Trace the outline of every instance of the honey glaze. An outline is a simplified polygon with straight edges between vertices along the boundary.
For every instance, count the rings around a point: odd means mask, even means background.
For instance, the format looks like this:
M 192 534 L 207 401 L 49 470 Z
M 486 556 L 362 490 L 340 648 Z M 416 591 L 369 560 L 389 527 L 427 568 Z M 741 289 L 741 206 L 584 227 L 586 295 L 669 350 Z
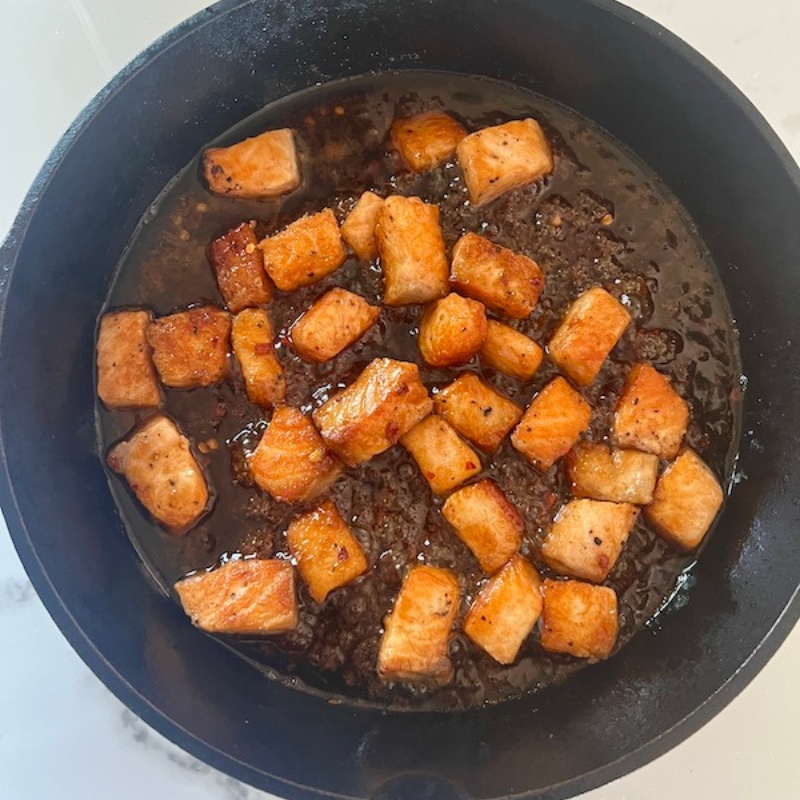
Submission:
M 225 145 L 270 128 L 294 128 L 304 175 L 302 189 L 280 200 L 253 202 L 215 197 L 205 189 L 196 159 L 165 190 L 142 221 L 119 267 L 107 307 L 145 306 L 158 315 L 199 303 L 223 304 L 204 251 L 210 241 L 245 220 L 256 220 L 258 236 L 270 234 L 302 214 L 332 207 L 340 223 L 363 191 L 416 195 L 439 206 L 447 252 L 464 232 L 473 231 L 535 259 L 545 274 L 545 290 L 529 319 L 504 321 L 544 345 L 572 301 L 584 290 L 601 284 L 628 308 L 634 320 L 584 395 L 594 408 L 589 440 L 606 440 L 615 403 L 631 363 L 646 359 L 669 378 L 692 409 L 687 441 L 727 484 L 738 440 L 740 370 L 737 337 L 723 288 L 707 251 L 679 202 L 645 165 L 602 130 L 568 110 L 522 89 L 490 80 L 442 73 L 407 72 L 358 78 L 316 87 L 267 106 L 213 143 Z M 273 676 L 333 697 L 400 708 L 466 708 L 510 698 L 560 682 L 586 664 L 579 659 L 543 652 L 535 628 L 512 666 L 499 665 L 460 633 L 464 614 L 487 577 L 441 516 L 440 506 L 408 452 L 398 446 L 343 475 L 328 493 L 366 552 L 370 570 L 362 579 L 335 591 L 319 606 L 300 585 L 300 625 L 292 632 L 253 642 L 222 637 L 227 645 Z M 249 402 L 235 365 L 228 380 L 210 389 L 166 390 L 164 408 L 191 438 L 216 490 L 215 507 L 197 526 L 178 538 L 152 523 L 116 474 L 109 478 L 130 537 L 155 579 L 167 591 L 184 574 L 244 555 L 289 558 L 285 532 L 290 519 L 302 508 L 277 502 L 255 486 L 245 465 L 269 418 Z M 376 325 L 354 346 L 324 364 L 305 364 L 288 347 L 288 330 L 300 315 L 329 288 L 340 285 L 380 305 L 382 290 L 381 268 L 350 259 L 333 275 L 290 294 L 276 293 L 268 309 L 278 335 L 277 353 L 286 370 L 287 402 L 308 413 L 353 380 L 372 359 L 383 356 L 419 363 L 423 380 L 433 393 L 462 370 L 471 370 L 523 407 L 556 372 L 547 358 L 531 381 L 520 382 L 473 361 L 453 370 L 422 366 L 416 340 L 422 307 L 384 308 Z M 406 172 L 388 145 L 388 129 L 395 118 L 431 109 L 446 109 L 471 130 L 530 115 L 540 121 L 554 150 L 556 169 L 550 176 L 479 208 L 471 206 L 455 159 L 423 175 Z M 444 688 L 386 684 L 377 679 L 376 663 L 383 623 L 409 566 L 421 563 L 448 567 L 458 575 L 463 599 L 449 647 L 456 677 Z M 676 551 L 639 521 L 606 583 L 619 595 L 619 649 L 659 610 L 696 556 Z M 569 492 L 561 461 L 542 476 L 506 440 L 494 455 L 483 457 L 483 477 L 493 477 L 526 520 L 522 552 L 545 576 L 550 574 L 537 554 L 543 533 Z M 98 405 L 98 431 L 103 452 L 131 429 L 139 417 L 131 412 L 108 412 Z

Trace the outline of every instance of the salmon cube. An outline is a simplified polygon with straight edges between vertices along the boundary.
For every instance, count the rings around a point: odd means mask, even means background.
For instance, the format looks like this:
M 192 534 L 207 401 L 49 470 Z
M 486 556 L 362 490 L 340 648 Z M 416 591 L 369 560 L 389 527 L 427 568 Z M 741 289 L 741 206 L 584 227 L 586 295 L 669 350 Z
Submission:
M 330 592 L 351 582 L 367 570 L 368 563 L 361 546 L 332 501 L 327 500 L 312 510 L 297 517 L 290 523 L 287 533 L 288 546 L 302 578 L 307 585 L 311 596 L 317 602 L 322 604 Z
M 419 330 L 419 349 L 424 360 L 429 366 L 439 367 L 463 364 L 476 354 L 485 340 L 487 333 L 487 320 L 484 306 L 479 302 L 451 293 L 444 298 L 431 304 L 423 315 Z
M 213 270 L 226 307 L 233 313 L 237 313 L 245 308 L 258 306 L 270 303 L 272 296 L 272 284 L 264 269 L 263 255 L 257 246 L 257 239 L 252 223 L 243 223 L 212 242 L 208 247 L 207 256 Z
M 442 685 L 452 680 L 453 668 L 447 654 L 451 630 L 460 605 L 460 592 L 457 579 L 449 570 L 425 565 L 411 567 L 405 578 L 392 610 L 385 619 L 378 659 L 378 674 L 385 681 L 415 681 Z
M 124 310 L 105 314 L 100 322 L 97 346 L 97 392 L 102 402 L 109 408 L 139 408 L 156 407 L 161 404 L 161 392 L 153 362 L 151 348 L 147 340 L 147 331 L 151 322 L 150 312 L 143 310 Z
M 249 399 L 255 404 L 265 408 L 270 408 L 285 402 L 286 384 L 283 367 L 274 349 L 274 332 L 267 312 L 262 309 L 251 308 L 241 311 L 234 317 L 231 336 L 234 354 L 240 365 Z
M 293 134 L 290 129 L 280 129 L 265 132 L 257 136 L 246 139 L 229 147 L 207 149 L 203 155 L 203 172 L 210 191 L 224 196 L 252 199 L 277 197 L 295 190 L 300 186 L 301 178 Z
M 434 494 L 443 494 L 450 491 L 481 471 L 480 457 L 462 440 L 451 426 L 438 415 L 431 414 L 415 426 L 401 438 L 400 442 L 413 457 Z
M 628 312 L 620 302 L 604 289 L 595 287 L 582 294 L 570 307 L 548 344 L 549 356 L 558 368 L 580 386 L 586 386 L 594 380 L 607 357 L 629 324 L 631 319 Z
M 544 287 L 544 276 L 537 263 L 528 257 L 498 245 L 483 237 L 473 233 L 466 233 L 455 244 L 452 255 L 451 282 L 458 291 L 480 301 L 493 310 L 504 313 L 512 318 L 525 319 L 531 314 Z
M 505 193 L 529 183 L 552 172 L 554 167 L 553 156 L 548 142 L 540 126 L 535 120 L 528 118 L 485 128 L 469 135 L 460 141 L 457 147 L 457 156 L 462 169 L 472 204 L 478 206 L 488 203 Z
M 295 587 L 294 568 L 289 562 L 281 560 L 248 558 L 232 560 L 210 571 L 198 572 L 177 582 L 174 587 L 185 611 L 195 626 L 205 631 L 218 634 L 261 635 L 288 632 L 296 627 L 299 617 Z
M 330 399 L 313 413 L 314 420 L 327 444 L 350 466 L 355 466 L 383 452 L 393 445 L 432 410 L 432 403 L 415 364 L 383 358 L 372 361 L 362 372 L 354 383 Z
M 288 225 L 285 229 L 262 240 L 258 246 L 263 254 L 265 270 L 280 291 L 290 292 L 318 281 L 338 270 L 345 261 L 346 253 L 335 215 L 330 208 L 320 212 L 304 216 Z
M 491 574 L 501 568 L 519 549 L 524 531 L 524 523 L 518 511 L 494 482 L 488 478 L 455 491 L 446 501 L 442 508 L 443 516 L 474 555 L 484 571 Z
M 398 151 L 413 172 L 422 172 L 435 168 L 453 155 L 459 142 L 467 136 L 467 132 L 462 125 L 449 115 L 441 111 L 430 111 L 407 118 L 398 119 L 392 124 L 390 134 L 393 147 Z
M 360 260 L 366 262 L 374 260 L 378 254 L 378 249 L 375 234 L 375 228 L 378 217 L 384 205 L 384 199 L 367 190 L 361 196 L 346 218 L 341 227 L 341 235 L 344 240 L 352 249 Z
M 327 489 L 341 475 L 342 465 L 334 454 L 330 451 L 310 420 L 298 410 L 289 406 L 279 406 L 275 411 L 270 422 L 249 462 L 250 471 L 257 485 L 277 500 L 288 503 L 304 502 L 312 499 Z
M 177 533 L 183 533 L 197 521 L 208 510 L 210 495 L 206 478 L 191 449 L 189 441 L 171 419 L 161 413 L 150 417 L 140 426 L 110 450 L 106 461 L 112 470 L 123 475 L 139 501 L 157 521 Z
M 626 503 L 613 503 L 588 499 L 578 499 L 571 501 L 561 508 L 550 527 L 541 548 L 541 554 L 546 564 L 555 572 L 598 583 L 605 581 L 617 562 L 639 512 L 636 506 Z
M 503 568 L 492 577 L 482 589 L 465 618 L 464 631 L 470 639 L 498 662 L 506 665 L 514 662 L 521 646 L 530 633 L 540 616 L 543 604 L 542 593 L 542 582 L 536 570 L 521 555 L 514 555 Z
M 523 381 L 530 380 L 536 373 L 543 358 L 543 349 L 529 337 L 502 323 L 489 319 L 487 329 L 487 334 L 479 352 L 481 360 L 489 366 L 509 376 Z
M 465 373 L 434 396 L 434 405 L 437 413 L 452 425 L 460 434 L 468 439 L 485 452 L 494 452 L 522 416 L 522 409 L 506 397 L 485 383 L 473 373 Z
M 655 455 L 634 450 L 623 450 L 581 441 L 567 456 L 567 474 L 571 484 L 572 493 L 576 496 L 619 503 L 647 504 L 651 502 L 658 472 L 658 459 Z
M 295 323 L 290 331 L 293 347 L 300 357 L 309 362 L 322 362 L 330 360 L 360 339 L 379 319 L 381 308 L 371 305 L 360 296 L 341 288 L 333 288 L 316 301 Z
M 532 401 L 511 437 L 513 446 L 542 472 L 547 472 L 556 461 L 570 450 L 590 424 L 592 411 L 589 404 L 564 378 L 557 376 L 548 383 Z
M 578 658 L 604 659 L 609 656 L 616 642 L 618 626 L 617 596 L 612 589 L 573 580 L 562 581 L 544 580 L 544 603 L 542 617 L 541 645 L 546 651 L 570 654 Z
M 231 318 L 227 312 L 204 305 L 157 319 L 148 326 L 147 338 L 153 352 L 153 360 L 162 382 L 171 388 L 193 388 L 212 385 L 224 379 L 228 371 L 228 355 L 231 326 Z
M 439 223 L 439 207 L 425 203 L 417 197 L 392 196 L 386 199 L 377 220 L 375 232 L 384 278 L 384 304 L 392 306 L 425 303 L 445 296 L 449 290 L 448 276 L 449 270 L 444 241 Z
M 663 537 L 682 550 L 691 550 L 698 546 L 710 528 L 722 505 L 723 491 L 715 475 L 693 450 L 686 449 L 666 469 L 657 483 L 653 502 L 644 509 L 646 521 Z
M 673 388 L 668 378 L 646 363 L 639 363 L 632 368 L 627 378 L 616 408 L 611 434 L 612 441 L 618 446 L 640 449 L 668 460 L 674 459 L 680 449 L 689 421 L 689 405 Z

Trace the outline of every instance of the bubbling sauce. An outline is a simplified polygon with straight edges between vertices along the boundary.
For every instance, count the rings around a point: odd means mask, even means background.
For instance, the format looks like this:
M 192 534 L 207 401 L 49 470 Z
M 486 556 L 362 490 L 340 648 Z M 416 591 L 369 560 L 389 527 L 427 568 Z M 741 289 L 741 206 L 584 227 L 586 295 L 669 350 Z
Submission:
M 606 439 L 615 403 L 631 363 L 646 359 L 667 375 L 692 409 L 687 440 L 726 484 L 729 479 L 738 438 L 739 357 L 737 337 L 723 288 L 708 253 L 680 203 L 648 168 L 605 132 L 573 112 L 519 88 L 485 79 L 442 73 L 408 72 L 358 78 L 320 86 L 275 102 L 221 137 L 217 144 L 229 144 L 269 128 L 294 127 L 304 174 L 303 188 L 280 201 L 252 202 L 215 197 L 204 188 L 196 159 L 170 183 L 146 215 L 119 266 L 107 307 L 147 306 L 159 315 L 202 302 L 223 304 L 205 254 L 206 244 L 243 220 L 256 220 L 258 235 L 267 235 L 305 213 L 331 207 L 341 221 L 364 190 L 415 195 L 438 205 L 448 251 L 463 232 L 471 230 L 535 259 L 545 273 L 545 289 L 535 311 L 527 320 L 503 320 L 543 345 L 576 295 L 600 284 L 627 306 L 634 320 L 594 381 L 583 393 L 594 409 L 590 440 Z M 363 578 L 332 593 L 322 607 L 312 600 L 300 582 L 300 623 L 294 632 L 257 641 L 220 637 L 230 647 L 273 677 L 334 698 L 401 708 L 466 708 L 511 698 L 564 680 L 586 662 L 541 650 L 535 629 L 512 666 L 501 666 L 459 632 L 465 612 L 486 579 L 473 556 L 442 520 L 440 505 L 409 455 L 399 445 L 344 475 L 329 492 L 365 550 L 371 567 Z M 131 540 L 165 592 L 183 575 L 238 554 L 288 558 L 285 527 L 299 509 L 275 501 L 254 486 L 245 464 L 269 418 L 248 400 L 236 367 L 226 382 L 210 389 L 166 390 L 165 409 L 194 441 L 217 494 L 212 512 L 181 538 L 170 535 L 146 517 L 118 475 L 108 476 Z M 269 309 L 280 343 L 277 351 L 286 369 L 288 403 L 309 412 L 353 380 L 374 357 L 385 356 L 419 363 L 424 383 L 434 391 L 469 369 L 524 407 L 555 373 L 547 359 L 533 379 L 522 383 L 473 362 L 453 371 L 422 366 L 416 338 L 422 307 L 388 308 L 362 340 L 328 363 L 309 366 L 286 346 L 288 328 L 312 302 L 333 286 L 343 286 L 379 305 L 382 291 L 381 269 L 351 260 L 330 277 L 291 294 L 277 293 Z M 471 130 L 531 115 L 541 122 L 554 150 L 557 168 L 544 181 L 510 192 L 484 208 L 471 207 L 455 160 L 421 176 L 404 171 L 386 143 L 392 119 L 436 108 L 455 114 Z M 464 600 L 449 648 L 456 674 L 451 684 L 440 689 L 382 684 L 375 671 L 383 622 L 409 566 L 419 563 L 448 567 L 458 575 Z M 660 609 L 696 556 L 678 553 L 639 521 L 607 583 L 619 597 L 619 650 Z M 537 553 L 545 529 L 569 493 L 561 462 L 542 476 L 506 440 L 493 456 L 484 458 L 484 474 L 497 482 L 525 518 L 523 553 L 546 575 L 550 574 Z M 138 421 L 136 413 L 107 412 L 98 406 L 98 430 L 103 452 Z

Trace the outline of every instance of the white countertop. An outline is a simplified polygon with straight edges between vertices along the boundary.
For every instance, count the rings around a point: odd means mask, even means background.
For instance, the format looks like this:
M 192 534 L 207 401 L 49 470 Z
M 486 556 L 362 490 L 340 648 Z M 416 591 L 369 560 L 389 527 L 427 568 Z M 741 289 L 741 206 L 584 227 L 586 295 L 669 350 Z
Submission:
M 0 518 L 0 732 L 0 797 L 6 800 L 138 800 L 145 797 L 179 800 L 264 800 L 271 797 L 212 770 L 176 748 L 134 716 L 112 696 L 76 656 L 47 615 L 27 579 Z M 5 33 L 0 54 L 0 166 L 4 190 L 0 199 L 0 239 L 6 233 L 24 195 L 46 155 L 76 114 L 115 72 L 156 37 L 206 4 L 201 0 L 5 0 L 0 3 L 0 29 Z M 800 799 L 800 771 L 794 763 L 800 739 L 800 629 L 794 631 L 765 669 L 721 714 L 679 747 L 639 771 L 584 796 L 586 800 L 704 800 L 708 798 L 782 800 Z M 795 80 L 800 68 L 800 4 L 791 0 L 762 0 L 756 5 L 722 0 L 634 0 L 628 3 L 669 27 L 720 67 L 754 102 L 800 160 L 800 99 Z

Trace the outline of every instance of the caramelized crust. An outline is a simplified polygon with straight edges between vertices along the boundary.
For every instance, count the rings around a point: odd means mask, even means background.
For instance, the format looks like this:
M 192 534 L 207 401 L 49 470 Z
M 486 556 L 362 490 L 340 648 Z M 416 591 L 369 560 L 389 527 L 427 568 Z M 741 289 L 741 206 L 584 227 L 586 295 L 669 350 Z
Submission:
M 210 191 L 216 194 L 249 199 L 277 197 L 299 188 L 301 180 L 293 134 L 290 129 L 280 129 L 266 132 L 228 147 L 207 149 L 203 155 L 203 172 Z
M 464 373 L 434 396 L 434 405 L 437 413 L 450 423 L 459 433 L 474 443 L 485 452 L 494 452 L 509 432 L 517 423 L 522 415 L 522 409 L 506 397 L 493 389 L 472 373 Z
M 459 142 L 467 136 L 467 132 L 462 125 L 449 115 L 441 111 L 430 111 L 407 118 L 398 119 L 392 124 L 390 134 L 393 147 L 398 151 L 413 172 L 423 172 L 434 168 L 445 161 L 453 155 Z
M 520 547 L 524 530 L 524 523 L 518 511 L 491 479 L 484 479 L 456 491 L 447 500 L 442 508 L 442 514 L 458 535 L 475 556 L 483 570 L 490 574 L 502 567 Z
M 258 246 L 263 254 L 265 270 L 280 291 L 289 292 L 314 283 L 336 271 L 345 261 L 346 253 L 335 216 L 331 209 L 326 209 L 318 213 L 303 216 L 279 232 L 262 240 Z
M 332 289 L 320 298 L 296 321 L 291 330 L 291 337 L 293 346 L 298 355 L 306 361 L 321 363 L 330 360 L 360 339 L 377 321 L 381 312 L 380 308 L 369 304 L 364 298 L 338 287 Z
M 319 603 L 323 603 L 330 592 L 353 581 L 367 570 L 368 563 L 359 543 L 343 519 L 332 501 L 326 500 L 315 508 L 295 518 L 288 527 L 287 536 L 289 549 L 296 562 L 301 576 L 307 585 L 312 598 Z
M 177 582 L 174 587 L 185 611 L 195 626 L 210 633 L 248 635 L 261 635 L 282 633 L 295 629 L 299 617 L 295 591 L 294 568 L 286 561 L 274 559 L 236 559 L 210 571 L 196 573 Z
M 354 383 L 334 396 L 314 412 L 313 418 L 327 444 L 350 466 L 355 466 L 383 452 L 393 445 L 432 410 L 432 403 L 415 364 L 380 357 L 372 361 L 362 372 Z
M 249 399 L 255 404 L 265 408 L 270 408 L 285 402 L 286 384 L 283 367 L 275 352 L 274 332 L 267 312 L 262 309 L 244 309 L 233 318 L 232 337 L 233 350 L 241 369 Z
M 375 230 L 376 223 L 384 204 L 384 199 L 367 190 L 361 196 L 346 218 L 341 227 L 341 235 L 344 240 L 352 249 L 360 260 L 366 262 L 374 260 L 378 256 L 378 252 Z
M 439 367 L 456 365 L 465 363 L 477 353 L 487 336 L 488 325 L 484 306 L 479 302 L 451 293 L 444 298 L 431 304 L 423 315 L 420 325 L 418 342 L 422 357 L 428 365 Z
M 605 659 L 610 655 L 616 641 L 618 625 L 617 598 L 613 589 L 572 580 L 566 581 L 544 580 L 544 603 L 542 619 L 541 645 L 546 651 L 570 654 L 578 658 Z
M 279 406 L 275 411 L 270 422 L 250 460 L 249 468 L 258 486 L 278 500 L 289 503 L 309 501 L 324 491 L 341 475 L 342 465 L 322 439 L 311 421 L 297 409 L 287 406 Z
M 542 129 L 535 120 L 528 118 L 486 128 L 471 134 L 458 143 L 457 153 L 472 203 L 479 206 L 490 202 L 508 191 L 518 188 L 552 172 L 554 167 L 552 152 Z
M 199 520 L 209 506 L 210 493 L 205 476 L 191 450 L 189 441 L 171 419 L 162 414 L 155 414 L 110 450 L 107 461 L 110 468 L 124 476 L 137 498 L 156 520 L 177 533 L 184 532 Z
M 392 681 L 423 681 L 438 685 L 446 683 L 452 678 L 452 665 L 447 655 L 450 632 L 460 605 L 460 591 L 457 579 L 449 570 L 423 565 L 413 567 L 407 574 L 391 612 L 386 618 L 378 659 L 378 673 L 382 679 Z
M 540 471 L 545 472 L 562 456 L 566 454 L 578 440 L 580 436 L 589 426 L 591 419 L 591 408 L 587 402 L 564 378 L 557 376 L 549 382 L 533 400 L 511 436 L 513 446 L 534 464 Z
M 156 407 L 161 404 L 161 392 L 152 359 L 152 351 L 147 339 L 147 331 L 152 318 L 150 312 L 143 310 L 124 310 L 105 314 L 100 322 L 97 346 L 97 392 L 102 402 L 109 408 L 141 408 Z
M 463 235 L 453 248 L 451 272 L 451 282 L 458 291 L 482 302 L 488 307 L 519 319 L 527 318 L 533 310 L 544 287 L 544 278 L 541 270 L 535 261 L 523 255 L 495 244 L 486 238 L 470 232 Z
M 586 386 L 594 380 L 607 357 L 629 324 L 631 319 L 629 313 L 610 293 L 599 287 L 595 287 L 582 294 L 570 307 L 548 344 L 548 352 L 554 363 L 579 386 Z
M 228 313 L 210 306 L 194 308 L 157 319 L 148 326 L 147 339 L 153 351 L 153 360 L 162 382 L 171 388 L 194 388 L 212 385 L 219 382 L 226 376 L 228 369 L 228 353 L 232 319 Z
M 481 590 L 465 618 L 464 631 L 470 639 L 501 664 L 510 664 L 514 662 L 523 642 L 530 633 L 540 616 L 543 604 L 541 579 L 536 570 L 520 555 L 514 555 L 502 569 L 491 578 Z
M 393 195 L 385 200 L 375 228 L 375 234 L 384 275 L 384 304 L 391 306 L 430 302 L 446 295 L 449 289 L 448 282 L 449 267 L 445 251 L 445 245 L 439 222 L 439 206 L 425 203 L 418 198 Z
M 253 307 L 269 303 L 272 298 L 272 284 L 265 272 L 262 253 L 257 247 L 257 240 L 253 225 L 249 223 L 242 223 L 209 244 L 207 254 L 225 304 L 231 312 L 236 313 L 247 307 Z

